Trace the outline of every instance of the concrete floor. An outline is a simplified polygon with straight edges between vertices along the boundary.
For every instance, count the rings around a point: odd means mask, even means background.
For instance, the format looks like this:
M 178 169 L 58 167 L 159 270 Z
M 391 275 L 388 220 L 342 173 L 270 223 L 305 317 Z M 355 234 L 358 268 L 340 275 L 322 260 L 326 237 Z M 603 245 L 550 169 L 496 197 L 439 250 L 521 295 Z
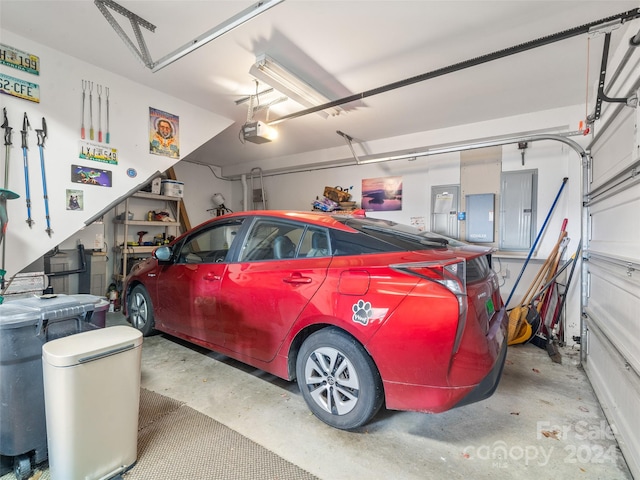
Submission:
M 480 479 L 484 478 L 517 479 L 632 479 L 609 425 L 580 366 L 578 350 L 562 349 L 562 364 L 553 363 L 545 350 L 529 345 L 510 347 L 502 380 L 495 394 L 488 400 L 436 415 L 407 412 L 382 411 L 372 422 L 357 432 L 346 432 L 331 428 L 318 420 L 309 412 L 296 385 L 218 354 L 196 347 L 164 334 L 159 334 L 143 339 L 141 380 L 143 387 L 178 400 L 226 425 L 324 480 L 359 479 Z M 109 313 L 106 325 L 125 323 L 121 314 Z

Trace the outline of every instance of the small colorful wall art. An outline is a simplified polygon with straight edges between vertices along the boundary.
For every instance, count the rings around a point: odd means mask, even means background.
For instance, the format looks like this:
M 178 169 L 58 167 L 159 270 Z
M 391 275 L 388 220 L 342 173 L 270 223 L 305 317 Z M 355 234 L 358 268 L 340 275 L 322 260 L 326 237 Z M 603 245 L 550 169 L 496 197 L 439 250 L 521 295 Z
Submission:
M 362 208 L 368 211 L 395 211 L 402 210 L 402 176 L 396 176 L 394 177 L 387 177 L 368 179 L 362 179 Z
M 84 209 L 84 205 L 83 190 L 79 190 L 67 189 L 66 192 L 67 205 L 66 208 L 68 210 L 74 210 L 81 211 Z
M 78 183 L 88 185 L 93 185 L 107 187 L 112 187 L 112 172 L 108 170 L 98 169 L 77 165 L 71 165 L 71 181 L 74 183 Z
M 150 153 L 180 159 L 179 148 L 179 117 L 150 107 L 149 110 L 149 125 Z

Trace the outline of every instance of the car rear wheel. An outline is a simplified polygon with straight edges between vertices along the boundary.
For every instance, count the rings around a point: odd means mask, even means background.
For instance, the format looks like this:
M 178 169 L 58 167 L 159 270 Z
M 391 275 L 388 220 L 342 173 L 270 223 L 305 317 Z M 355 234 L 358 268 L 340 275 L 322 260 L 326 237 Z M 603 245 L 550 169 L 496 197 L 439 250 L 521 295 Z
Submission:
M 308 406 L 316 417 L 333 427 L 346 430 L 357 428 L 367 423 L 380 410 L 384 398 L 381 378 L 373 360 L 357 341 L 345 333 L 335 328 L 326 328 L 309 336 L 302 345 L 296 361 L 296 374 L 299 387 Z
M 148 293 L 145 287 L 141 285 L 136 285 L 132 289 L 128 298 L 128 310 L 129 320 L 132 326 L 142 332 L 143 336 L 148 336 L 152 333 L 154 329 L 153 306 Z

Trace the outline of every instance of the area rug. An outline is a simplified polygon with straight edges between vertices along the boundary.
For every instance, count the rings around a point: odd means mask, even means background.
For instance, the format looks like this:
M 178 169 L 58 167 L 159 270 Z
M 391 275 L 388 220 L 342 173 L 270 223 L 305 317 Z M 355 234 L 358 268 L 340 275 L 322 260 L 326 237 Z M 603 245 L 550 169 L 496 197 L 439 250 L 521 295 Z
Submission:
M 138 459 L 134 467 L 123 475 L 124 480 L 146 480 L 165 479 L 200 480 L 318 480 L 316 477 L 235 431 L 178 401 L 145 389 L 141 389 L 139 417 L 138 446 Z M 34 471 L 33 480 L 50 480 L 48 469 L 41 466 Z M 1 476 L 0 480 L 12 480 L 16 477 L 11 473 Z

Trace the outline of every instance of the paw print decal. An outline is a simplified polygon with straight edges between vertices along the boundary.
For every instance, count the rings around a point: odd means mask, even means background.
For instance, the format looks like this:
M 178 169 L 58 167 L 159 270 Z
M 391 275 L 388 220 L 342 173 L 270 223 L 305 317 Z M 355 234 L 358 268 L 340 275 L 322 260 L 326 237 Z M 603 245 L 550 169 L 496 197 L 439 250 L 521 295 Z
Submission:
M 352 309 L 354 313 L 352 319 L 355 322 L 360 323 L 365 326 L 369 323 L 369 319 L 371 318 L 373 313 L 372 308 L 370 303 L 360 300 L 355 304 L 353 305 Z

